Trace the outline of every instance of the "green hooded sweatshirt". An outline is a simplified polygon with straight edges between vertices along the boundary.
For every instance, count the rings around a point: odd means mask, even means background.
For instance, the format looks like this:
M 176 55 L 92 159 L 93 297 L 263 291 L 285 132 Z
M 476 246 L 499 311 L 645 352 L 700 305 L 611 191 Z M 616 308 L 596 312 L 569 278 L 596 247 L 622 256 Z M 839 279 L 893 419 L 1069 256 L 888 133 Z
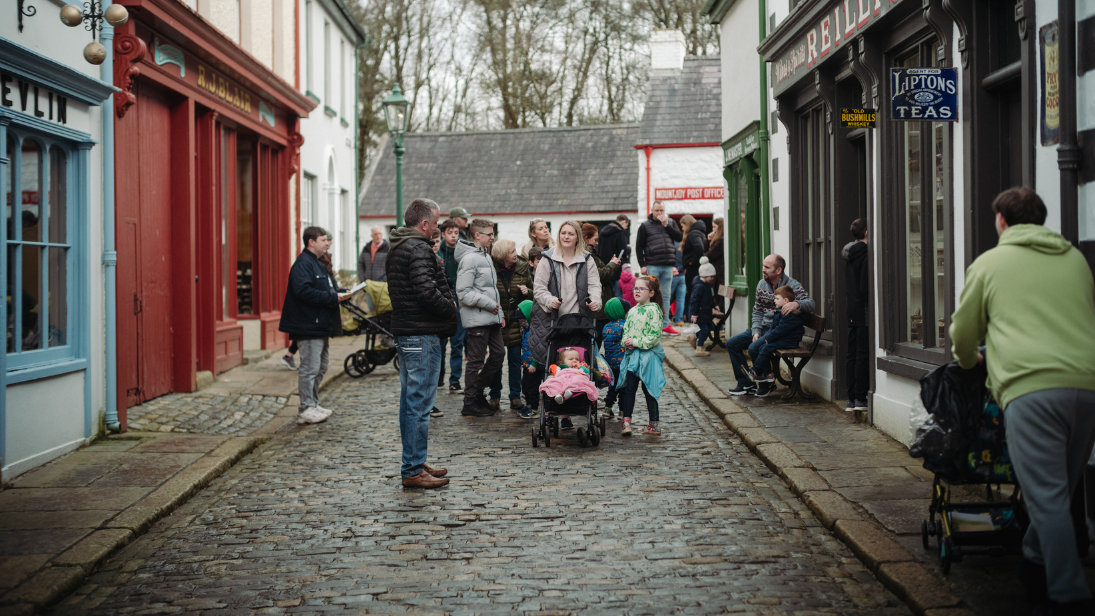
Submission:
M 967 270 L 964 288 L 950 328 L 954 356 L 962 367 L 969 368 L 976 364 L 979 344 L 985 340 L 989 387 L 1002 408 L 1020 396 L 1045 389 L 1068 388 L 1095 391 L 1095 283 L 1084 257 L 1063 237 L 1041 225 L 1024 224 L 1009 227 L 1000 235 L 998 246 L 979 256 Z

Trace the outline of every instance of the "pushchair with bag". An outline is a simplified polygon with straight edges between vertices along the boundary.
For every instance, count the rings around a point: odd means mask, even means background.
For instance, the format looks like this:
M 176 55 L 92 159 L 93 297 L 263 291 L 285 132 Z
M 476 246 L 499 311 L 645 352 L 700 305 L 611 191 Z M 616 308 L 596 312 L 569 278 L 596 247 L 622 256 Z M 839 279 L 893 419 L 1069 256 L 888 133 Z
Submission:
M 932 416 L 918 431 L 909 455 L 924 458 L 924 468 L 934 473 L 928 519 L 920 525 L 924 550 L 930 549 L 930 538 L 936 538 L 942 572 L 947 575 L 952 564 L 971 554 L 990 554 L 1019 551 L 1028 522 L 1020 489 L 1013 472 L 1007 447 L 1003 413 L 985 386 L 984 366 L 965 371 L 952 362 L 931 372 L 921 380 L 921 398 Z M 955 499 L 956 486 L 984 486 L 985 500 Z
M 541 393 L 541 411 L 538 425 L 532 428 L 532 445 L 537 448 L 542 440 L 545 447 L 550 447 L 551 438 L 558 438 L 561 418 L 565 416 L 578 417 L 584 415 L 586 420 L 585 426 L 580 426 L 574 429 L 575 438 L 580 447 L 597 446 L 605 433 L 605 419 L 599 416 L 597 402 L 589 400 L 585 395 L 578 395 L 559 404 L 552 397 Z M 577 313 L 564 315 L 553 323 L 547 338 L 548 353 L 551 357 L 559 348 L 572 347 L 584 349 L 587 360 L 591 366 L 595 364 L 596 348 L 595 344 L 596 326 L 593 318 Z M 544 371 L 544 379 L 548 374 Z
M 378 366 L 394 360 L 398 371 L 398 361 L 396 345 L 394 337 L 389 331 L 392 317 L 392 306 L 389 298 L 387 282 L 370 281 L 365 282 L 365 287 L 354 293 L 350 299 L 341 303 L 341 307 L 344 312 L 343 329 L 345 335 L 365 335 L 365 343 L 363 348 L 347 356 L 344 362 L 345 373 L 355 379 L 370 373 Z

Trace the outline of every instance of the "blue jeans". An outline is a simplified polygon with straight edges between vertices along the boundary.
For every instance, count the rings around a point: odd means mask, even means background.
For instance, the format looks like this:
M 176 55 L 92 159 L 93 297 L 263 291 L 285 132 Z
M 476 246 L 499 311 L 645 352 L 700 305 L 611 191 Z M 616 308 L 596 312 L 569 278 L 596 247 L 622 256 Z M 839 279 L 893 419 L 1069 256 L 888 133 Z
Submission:
M 697 344 L 697 348 L 703 348 L 708 336 L 709 336 L 714 325 L 713 323 L 701 323 L 696 325 L 699 328 L 696 334 Z
M 440 370 L 442 356 L 439 339 L 436 335 L 396 336 L 401 386 L 399 406 L 400 429 L 402 444 L 402 458 L 401 475 L 404 479 L 421 473 L 427 457 L 428 433 L 431 410 L 436 400 L 437 389 L 436 385 Z
M 522 374 L 521 365 L 521 358 L 522 346 L 520 344 L 506 348 L 509 377 L 509 399 L 514 400 L 519 399 L 521 395 Z M 500 399 L 502 388 L 502 374 L 503 370 L 499 369 L 495 374 L 490 384 L 489 395 L 489 399 Z
M 464 353 L 464 346 L 466 334 L 458 315 L 457 324 L 457 330 L 454 335 L 446 339 L 448 345 L 451 349 L 449 361 L 450 379 L 450 383 L 459 387 L 460 381 L 462 374 L 462 365 Z M 444 360 L 445 346 L 443 342 L 441 347 L 442 361 Z
M 682 274 L 673 277 L 672 281 L 671 292 L 672 299 L 675 303 L 675 307 L 674 321 L 681 322 L 685 320 L 685 307 L 687 292 L 685 281 L 685 276 Z
M 764 344 L 763 335 L 753 342 L 753 331 L 749 329 L 732 337 L 726 341 L 726 346 L 732 365 L 735 378 L 739 387 L 751 386 L 752 382 L 746 374 L 746 359 L 743 351 L 748 350 L 750 357 L 756 358 Z
M 771 344 L 765 343 L 760 347 L 759 352 L 755 355 L 750 351 L 750 355 L 753 359 L 755 372 L 760 373 L 766 373 L 770 370 L 775 371 L 775 367 L 778 366 L 778 360 L 772 362 L 772 357 L 775 351 L 781 349 L 791 349 L 798 348 L 799 342 L 792 343 L 788 341 L 778 341 Z M 763 342 L 763 338 L 757 342 Z
M 669 326 L 669 309 L 671 298 L 673 276 L 672 271 L 675 266 L 667 265 L 647 265 L 648 275 L 658 279 L 663 296 L 663 327 Z
M 633 298 L 624 298 L 623 293 L 620 288 L 619 281 L 613 282 L 613 286 L 615 297 L 621 301 L 625 299 L 630 303 L 633 301 Z

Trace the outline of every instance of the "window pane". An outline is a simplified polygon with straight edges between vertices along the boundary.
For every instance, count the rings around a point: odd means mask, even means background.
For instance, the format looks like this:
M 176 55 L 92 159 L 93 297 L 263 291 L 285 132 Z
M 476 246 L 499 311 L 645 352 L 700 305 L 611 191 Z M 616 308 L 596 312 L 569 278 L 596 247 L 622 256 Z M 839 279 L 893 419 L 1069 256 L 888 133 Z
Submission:
M 7 231 L 7 236 L 9 239 L 13 238 L 14 229 L 12 225 L 13 198 L 12 196 L 16 179 L 14 163 L 15 144 L 13 139 L 10 135 L 7 141 L 6 157 L 9 161 L 8 165 L 10 169 L 10 173 L 6 183 L 5 216 L 5 224 Z
M 66 244 L 67 240 L 67 161 L 64 151 L 55 146 L 50 148 L 50 180 L 48 228 L 49 241 L 53 243 Z
M 237 315 L 253 315 L 252 293 L 253 289 L 253 266 L 252 233 L 253 217 L 252 188 L 253 161 L 252 142 L 238 138 L 237 147 L 237 192 L 236 229 L 237 253 L 236 257 L 237 267 Z
M 921 274 L 922 270 L 921 221 L 921 141 L 921 122 L 904 122 L 903 127 L 903 168 L 905 179 L 905 213 L 906 275 L 907 327 L 904 340 L 914 343 L 923 343 L 923 322 Z M 919 65 L 919 56 L 915 55 L 902 62 L 904 67 L 915 67 Z M 932 232 L 928 229 L 929 238 Z
M 22 351 L 44 348 L 44 341 L 40 335 L 41 317 L 41 301 L 43 297 L 42 286 L 42 248 L 25 246 L 22 249 L 22 330 Z
M 739 177 L 738 193 L 737 198 L 739 212 L 740 230 L 740 242 L 739 240 L 741 275 L 746 275 L 746 218 L 747 186 L 747 181 L 743 173 Z
M 56 247 L 50 247 L 48 251 L 49 257 L 49 299 L 48 303 L 49 315 L 48 347 L 64 346 L 67 342 L 68 319 L 67 304 L 67 270 L 68 248 Z
M 21 215 L 22 237 L 24 241 L 41 241 L 40 226 L 41 209 L 40 202 L 40 180 L 41 164 L 39 147 L 36 142 L 30 139 L 23 140 L 21 160 Z M 16 235 L 9 235 L 10 239 L 16 239 Z

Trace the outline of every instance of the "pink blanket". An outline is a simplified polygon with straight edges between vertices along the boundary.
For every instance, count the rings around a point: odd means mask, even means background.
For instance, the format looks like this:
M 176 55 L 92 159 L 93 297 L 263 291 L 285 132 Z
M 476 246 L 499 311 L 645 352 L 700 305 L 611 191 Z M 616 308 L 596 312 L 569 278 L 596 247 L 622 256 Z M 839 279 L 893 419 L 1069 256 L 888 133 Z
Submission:
M 556 375 L 548 379 L 539 386 L 539 391 L 547 394 L 552 397 L 564 393 L 568 388 L 576 396 L 583 393 L 592 401 L 597 401 L 599 393 L 588 373 L 576 368 L 566 368 L 558 371 Z

